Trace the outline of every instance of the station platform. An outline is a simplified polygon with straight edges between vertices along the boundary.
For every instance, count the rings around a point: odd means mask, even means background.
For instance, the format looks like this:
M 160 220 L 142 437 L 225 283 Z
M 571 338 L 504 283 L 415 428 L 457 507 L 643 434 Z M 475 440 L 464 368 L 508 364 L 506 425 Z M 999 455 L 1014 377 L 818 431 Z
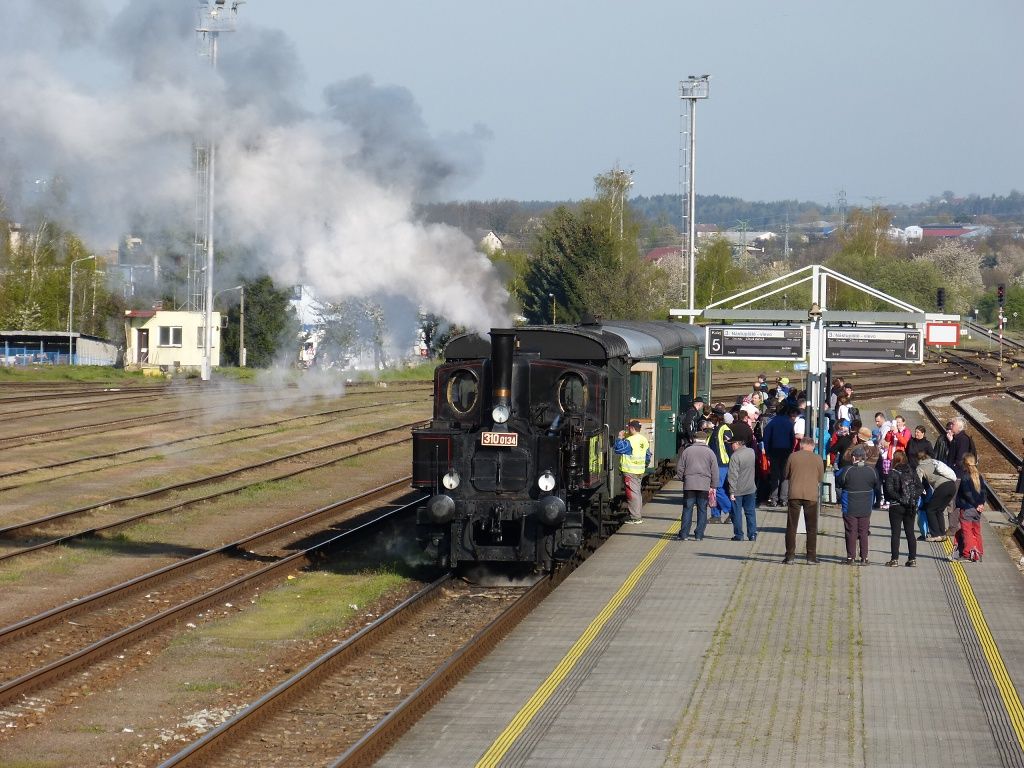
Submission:
M 918 568 L 906 568 L 906 541 L 902 542 L 899 568 L 884 566 L 889 559 L 888 513 L 879 510 L 872 515 L 870 566 L 845 566 L 845 543 L 839 507 L 825 505 L 820 516 L 817 567 L 803 562 L 803 536 L 798 536 L 797 562 L 783 566 L 785 512 L 759 508 L 757 541 L 732 542 L 732 525 L 709 524 L 704 541 L 676 541 L 682 489 L 672 482 L 645 508 L 645 524 L 624 527 L 572 574 L 379 762 L 378 766 L 517 766 L 542 768 L 593 766 L 1024 766 L 1024 712 L 1018 692 L 1024 691 L 1024 579 L 1006 554 L 993 529 L 983 523 L 987 555 L 982 563 L 949 562 L 943 544 L 918 542 Z

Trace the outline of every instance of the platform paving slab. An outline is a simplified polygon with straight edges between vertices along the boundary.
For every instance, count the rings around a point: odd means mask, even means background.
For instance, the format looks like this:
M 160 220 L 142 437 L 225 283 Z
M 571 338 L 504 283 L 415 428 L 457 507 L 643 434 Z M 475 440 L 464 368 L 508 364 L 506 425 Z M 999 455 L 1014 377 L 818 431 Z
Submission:
M 889 568 L 888 518 L 876 511 L 871 532 L 871 566 L 846 566 L 842 522 L 837 507 L 826 507 L 820 520 L 819 565 L 783 564 L 785 512 L 759 509 L 757 542 L 731 542 L 732 525 L 709 525 L 705 541 L 667 542 L 662 552 L 496 765 L 507 766 L 983 766 L 1014 765 L 1021 748 L 993 715 L 977 670 L 964 662 L 965 654 L 962 598 L 950 591 L 952 572 L 941 545 L 919 542 L 919 568 Z M 493 652 L 379 762 L 380 766 L 474 766 L 678 516 L 681 492 L 671 483 L 645 510 L 645 525 L 624 527 L 574 573 Z M 986 531 L 991 553 L 984 563 L 963 566 L 996 644 L 1003 652 L 1012 686 L 1024 672 L 1024 584 L 991 531 Z

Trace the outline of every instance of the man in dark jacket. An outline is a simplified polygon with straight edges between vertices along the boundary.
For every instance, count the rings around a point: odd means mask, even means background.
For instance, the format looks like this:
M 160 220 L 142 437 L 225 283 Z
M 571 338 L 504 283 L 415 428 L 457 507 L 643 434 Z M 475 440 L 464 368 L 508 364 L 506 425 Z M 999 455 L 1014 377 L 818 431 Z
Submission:
M 858 541 L 860 545 L 860 564 L 865 565 L 869 564 L 868 547 L 868 538 L 873 500 L 881 491 L 878 476 L 873 466 L 867 464 L 868 453 L 864 446 L 859 445 L 852 450 L 853 464 L 837 477 L 837 486 L 847 492 L 847 509 L 844 513 L 847 553 L 846 564 L 853 564 L 856 559 Z
M 952 419 L 950 432 L 952 436 L 949 443 L 949 451 L 945 463 L 952 468 L 959 476 L 964 471 L 962 464 L 963 457 L 972 452 L 972 441 L 965 431 L 965 421 L 962 417 L 958 416 Z
M 789 409 L 784 405 L 780 405 L 777 414 L 769 421 L 764 430 L 764 446 L 770 462 L 770 471 L 768 480 L 767 501 L 768 506 L 779 506 L 786 507 L 788 503 L 788 489 L 784 477 L 785 464 L 793 450 L 795 438 L 794 425 L 797 411 Z
M 704 418 L 704 400 L 702 396 L 698 395 L 694 397 L 691 407 L 683 414 L 680 423 L 680 432 L 682 445 L 688 445 L 694 442 L 694 436 L 701 429 Z

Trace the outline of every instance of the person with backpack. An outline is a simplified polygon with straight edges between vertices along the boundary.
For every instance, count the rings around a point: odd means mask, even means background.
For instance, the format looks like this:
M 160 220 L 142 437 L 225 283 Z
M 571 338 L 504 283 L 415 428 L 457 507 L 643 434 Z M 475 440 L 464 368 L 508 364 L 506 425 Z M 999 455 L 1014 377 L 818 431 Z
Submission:
M 916 539 L 914 533 L 914 526 L 919 500 L 923 490 L 922 485 L 915 471 L 910 465 L 905 450 L 898 449 L 893 452 L 891 469 L 885 480 L 885 497 L 889 502 L 889 516 L 891 532 L 891 560 L 885 564 L 891 567 L 899 566 L 899 544 L 901 529 L 905 533 L 908 547 L 908 559 L 906 565 L 910 567 L 916 567 Z
M 976 457 L 968 452 L 962 459 L 964 473 L 958 488 L 955 505 L 959 513 L 959 526 L 953 552 L 953 558 L 959 557 L 975 562 L 981 561 L 984 552 L 980 521 L 986 499 L 984 482 L 978 470 Z
M 947 534 L 952 535 L 955 531 L 948 531 L 944 517 L 944 511 L 956 492 L 956 474 L 949 466 L 940 460 L 930 457 L 922 450 L 918 455 L 917 473 L 920 480 L 927 483 L 932 491 L 926 507 L 930 535 L 926 540 L 932 542 L 946 541 Z

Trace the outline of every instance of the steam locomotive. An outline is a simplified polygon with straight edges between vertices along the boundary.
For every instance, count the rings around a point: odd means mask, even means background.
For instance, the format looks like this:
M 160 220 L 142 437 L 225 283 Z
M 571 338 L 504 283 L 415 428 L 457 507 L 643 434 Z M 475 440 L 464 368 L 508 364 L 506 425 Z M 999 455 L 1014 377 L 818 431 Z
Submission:
M 621 521 L 625 489 L 611 443 L 631 418 L 640 420 L 651 443 L 650 475 L 673 464 L 679 444 L 678 420 L 697 392 L 706 393 L 710 386 L 710 367 L 703 357 L 704 328 L 680 323 L 619 321 L 568 326 L 531 326 L 491 330 L 489 342 L 477 334 L 455 337 L 447 346 L 434 378 L 434 414 L 429 426 L 413 430 L 413 485 L 432 494 L 417 512 L 417 536 L 431 557 L 442 566 L 517 564 L 542 572 L 571 557 L 594 534 L 605 534 Z

